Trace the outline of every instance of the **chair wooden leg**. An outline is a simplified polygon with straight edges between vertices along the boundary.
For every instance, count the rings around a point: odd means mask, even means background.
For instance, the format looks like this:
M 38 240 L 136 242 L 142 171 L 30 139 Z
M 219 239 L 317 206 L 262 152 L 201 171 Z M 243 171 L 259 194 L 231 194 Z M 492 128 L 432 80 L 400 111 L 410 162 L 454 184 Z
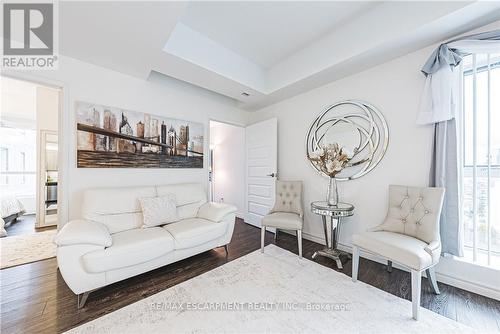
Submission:
M 267 227 L 263 226 L 261 228 L 261 253 L 264 253 L 265 237 L 266 232 L 266 228 Z
M 392 273 L 392 261 L 389 260 L 387 263 L 387 271 L 390 273 Z
M 359 264 L 359 249 L 358 247 L 353 245 L 352 251 L 353 249 L 352 260 L 352 281 L 355 282 L 357 281 L 358 272 Z
M 426 269 L 426 274 L 427 278 L 430 283 L 432 289 L 434 293 L 434 294 L 438 295 L 441 293 L 437 284 L 435 272 L 434 267 L 433 267 Z
M 297 238 L 298 246 L 299 258 L 302 258 L 302 235 L 301 230 L 297 230 Z
M 413 319 L 418 320 L 419 316 L 420 303 L 421 289 L 421 271 L 413 270 L 411 270 L 411 275 L 412 297 L 412 315 Z

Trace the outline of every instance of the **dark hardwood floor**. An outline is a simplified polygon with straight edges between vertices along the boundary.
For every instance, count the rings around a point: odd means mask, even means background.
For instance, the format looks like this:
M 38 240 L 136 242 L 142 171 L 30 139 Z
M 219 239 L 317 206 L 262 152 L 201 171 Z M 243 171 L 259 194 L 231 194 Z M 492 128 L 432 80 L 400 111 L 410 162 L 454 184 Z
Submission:
M 53 226 L 37 228 L 35 226 L 36 219 L 34 214 L 29 214 L 27 215 L 22 215 L 5 227 L 7 232 L 7 237 L 14 236 L 32 234 L 48 230 L 55 229 L 57 226 Z
M 103 288 L 91 294 L 85 307 L 79 311 L 76 306 L 77 298 L 66 285 L 57 269 L 57 264 L 55 258 L 6 269 L 0 271 L 1 291 L 1 333 L 58 333 L 99 317 L 154 294 L 258 249 L 260 245 L 260 230 L 237 220 L 227 259 L 223 248 L 212 250 L 181 261 Z M 473 327 L 482 332 L 500 331 L 500 302 L 440 283 L 441 295 L 433 295 L 427 282 L 423 278 L 422 287 L 422 306 L 442 315 Z M 360 265 L 359 280 L 386 291 L 401 298 L 411 299 L 410 274 L 394 268 L 392 273 L 388 273 L 384 265 L 361 258 Z M 295 236 L 280 232 L 276 245 L 296 253 L 297 249 Z M 303 246 L 304 256 L 310 260 L 314 251 L 324 246 L 304 239 Z M 314 261 L 337 271 L 333 261 L 321 258 Z M 343 273 L 350 276 L 351 272 L 351 263 L 346 259 Z M 268 233 L 266 243 L 273 243 L 273 234 Z

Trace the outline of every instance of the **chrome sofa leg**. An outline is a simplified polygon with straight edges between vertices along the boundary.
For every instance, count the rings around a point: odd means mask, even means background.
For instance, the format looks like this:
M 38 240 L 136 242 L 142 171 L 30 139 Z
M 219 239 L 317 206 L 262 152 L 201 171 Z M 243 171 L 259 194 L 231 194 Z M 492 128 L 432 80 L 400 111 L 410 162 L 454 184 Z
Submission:
M 79 309 L 83 308 L 90 294 L 90 291 L 88 291 L 81 294 L 78 294 L 77 297 L 78 297 L 77 304 L 78 309 Z
M 387 263 L 387 272 L 392 273 L 392 261 L 389 260 Z
M 274 237 L 274 241 L 276 242 L 278 235 L 278 230 L 276 227 Z
M 438 295 L 441 293 L 437 284 L 435 272 L 434 267 L 432 267 L 427 269 L 426 270 L 426 274 L 427 278 L 430 283 L 432 289 L 434 293 L 434 294 Z

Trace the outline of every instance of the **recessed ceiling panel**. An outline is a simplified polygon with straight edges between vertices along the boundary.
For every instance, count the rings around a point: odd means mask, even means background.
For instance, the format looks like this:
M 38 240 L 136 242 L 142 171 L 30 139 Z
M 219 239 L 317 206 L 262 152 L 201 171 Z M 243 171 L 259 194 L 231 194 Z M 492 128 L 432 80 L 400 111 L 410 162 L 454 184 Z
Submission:
M 377 5 L 377 2 L 364 2 L 360 1 L 346 2 L 314 2 L 306 1 L 290 2 L 272 1 L 222 2 L 207 2 L 191 2 L 181 19 L 183 23 L 200 32 L 229 49 L 252 61 L 263 68 L 270 68 L 275 64 L 316 39 L 337 26 L 344 23 L 354 16 Z

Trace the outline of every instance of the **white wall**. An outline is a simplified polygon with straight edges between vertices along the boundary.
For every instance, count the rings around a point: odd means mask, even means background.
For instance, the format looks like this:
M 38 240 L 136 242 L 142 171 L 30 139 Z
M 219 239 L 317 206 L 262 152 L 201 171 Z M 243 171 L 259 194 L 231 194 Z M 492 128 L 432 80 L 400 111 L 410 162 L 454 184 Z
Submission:
M 355 216 L 346 220 L 340 242 L 344 244 L 350 244 L 352 234 L 380 223 L 385 217 L 389 184 L 404 184 L 420 186 L 427 186 L 433 126 L 416 126 L 415 121 L 424 77 L 418 70 L 432 49 L 428 48 L 355 75 L 345 78 L 253 113 L 252 122 L 272 117 L 278 117 L 278 171 L 281 179 L 302 179 L 304 183 L 304 201 L 306 205 L 312 201 L 325 199 L 328 180 L 320 176 L 310 165 L 305 156 L 305 136 L 309 126 L 316 116 L 326 107 L 335 102 L 346 99 L 358 99 L 367 101 L 379 108 L 386 118 L 389 127 L 390 141 L 386 155 L 379 165 L 371 172 L 360 179 L 339 183 L 339 194 L 342 201 L 353 203 L 356 207 Z M 322 239 L 323 235 L 320 217 L 312 214 L 306 209 L 304 233 L 313 237 Z
M 352 233 L 364 231 L 382 222 L 386 214 L 388 202 L 388 184 L 398 184 L 420 186 L 427 186 L 430 166 L 433 126 L 416 126 L 416 120 L 420 97 L 424 82 L 424 77 L 420 72 L 421 67 L 436 46 L 431 46 L 370 69 L 334 82 L 303 94 L 262 109 L 252 114 L 251 123 L 277 116 L 279 145 L 278 150 L 278 170 L 280 178 L 304 180 L 304 205 L 308 208 L 310 202 L 324 199 L 326 195 L 327 180 L 316 173 L 306 160 L 304 143 L 307 129 L 316 116 L 326 107 L 335 102 L 346 99 L 355 99 L 364 100 L 379 108 L 386 118 L 389 128 L 390 138 L 387 152 L 383 160 L 373 171 L 359 179 L 340 183 L 339 188 L 340 200 L 354 204 L 356 213 L 353 217 L 345 219 L 340 240 L 341 247 L 350 248 Z M 498 283 L 500 279 L 500 272 L 490 269 L 453 260 L 442 258 L 437 270 L 438 280 L 496 298 L 500 298 Z M 304 237 L 319 242 L 324 242 L 320 217 L 305 211 Z
M 204 169 L 90 169 L 76 168 L 76 144 L 75 101 L 83 101 L 112 106 L 164 116 L 199 122 L 205 124 L 205 137 L 208 138 L 208 122 L 210 118 L 221 119 L 237 124 L 246 124 L 247 113 L 235 107 L 232 101 L 196 87 L 167 79 L 155 78 L 154 82 L 142 80 L 71 58 L 61 56 L 58 70 L 6 72 L 6 74 L 20 78 L 29 79 L 63 86 L 64 106 L 62 122 L 63 128 L 59 133 L 63 158 L 68 165 L 66 179 L 67 194 L 62 194 L 67 201 L 69 219 L 79 218 L 82 189 L 93 187 L 142 185 L 151 184 L 163 184 L 185 182 L 200 182 L 206 185 L 208 177 L 207 170 L 208 159 L 205 159 Z M 205 139 L 205 158 L 208 151 L 208 141 Z
M 213 175 L 214 185 L 214 201 L 222 201 L 236 205 L 238 209 L 237 216 L 244 217 L 245 203 L 245 127 L 236 126 L 220 122 L 210 121 L 210 142 L 214 147 L 214 171 Z
M 36 89 L 36 109 L 37 129 L 38 131 L 43 130 L 58 131 L 58 126 L 59 98 L 59 90 L 47 87 L 37 86 Z

